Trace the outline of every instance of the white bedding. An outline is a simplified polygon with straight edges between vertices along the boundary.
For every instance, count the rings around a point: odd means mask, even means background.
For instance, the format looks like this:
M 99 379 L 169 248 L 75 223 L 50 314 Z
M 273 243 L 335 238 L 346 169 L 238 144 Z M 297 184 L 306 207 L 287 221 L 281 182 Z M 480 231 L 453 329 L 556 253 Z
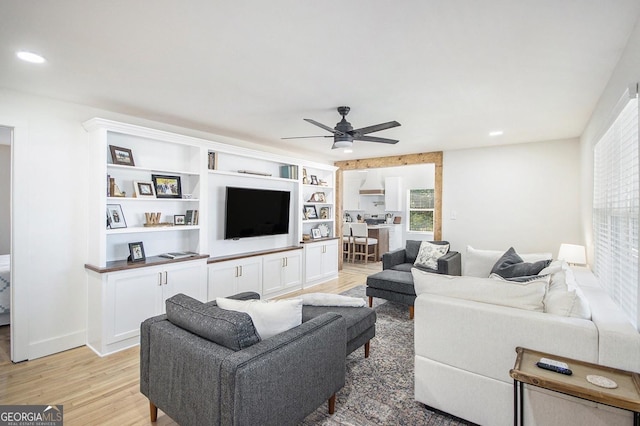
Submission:
M 0 255 L 0 325 L 8 324 L 10 302 L 10 255 Z

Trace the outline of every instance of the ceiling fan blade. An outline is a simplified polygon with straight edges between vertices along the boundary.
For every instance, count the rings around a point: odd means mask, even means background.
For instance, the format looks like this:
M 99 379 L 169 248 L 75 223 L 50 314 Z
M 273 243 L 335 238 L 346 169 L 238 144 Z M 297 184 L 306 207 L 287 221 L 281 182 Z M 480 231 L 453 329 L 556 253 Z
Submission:
M 396 121 L 392 121 L 384 123 L 361 128 L 353 130 L 351 133 L 356 134 L 366 134 L 383 130 L 391 128 L 400 126 L 401 124 Z
M 326 138 L 333 137 L 333 135 L 322 135 L 318 136 L 310 136 L 292 137 L 282 137 L 281 139 L 294 139 L 313 138 Z
M 345 134 L 325 125 L 314 120 L 305 118 L 304 120 L 308 122 L 326 130 L 332 133 L 337 135 L 342 136 Z
M 396 140 L 378 137 L 370 136 L 363 136 L 355 137 L 354 135 L 354 140 L 359 140 L 361 141 L 374 142 L 391 144 L 395 144 L 399 142 L 399 140 Z

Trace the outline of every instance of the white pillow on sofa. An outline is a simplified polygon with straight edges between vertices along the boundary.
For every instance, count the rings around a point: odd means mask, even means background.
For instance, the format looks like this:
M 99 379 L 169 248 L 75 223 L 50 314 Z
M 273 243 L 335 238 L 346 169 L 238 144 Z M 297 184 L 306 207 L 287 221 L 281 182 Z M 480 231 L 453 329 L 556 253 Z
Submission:
M 230 310 L 247 313 L 251 318 L 256 329 L 261 339 L 266 339 L 280 333 L 295 327 L 302 323 L 302 299 L 292 299 L 268 301 L 254 299 L 250 300 L 239 300 L 217 297 L 216 302 L 220 308 Z
M 431 273 L 412 268 L 415 291 L 417 295 L 428 293 L 492 304 L 517 308 L 534 311 L 543 312 L 544 308 L 543 301 L 549 278 L 545 277 L 522 283 L 468 276 L 453 276 Z
M 489 277 L 492 269 L 495 264 L 505 252 L 507 250 L 487 250 L 475 249 L 468 245 L 467 247 L 466 254 L 463 260 L 463 276 L 480 277 L 485 278 Z M 517 253 L 525 262 L 534 262 L 542 260 L 551 259 L 553 254 L 549 253 L 535 253 L 523 254 Z
M 591 312 L 589 302 L 577 284 L 572 270 L 568 268 L 551 274 L 550 283 L 547 292 L 543 301 L 544 305 L 544 312 L 556 315 L 586 319 L 591 319 Z

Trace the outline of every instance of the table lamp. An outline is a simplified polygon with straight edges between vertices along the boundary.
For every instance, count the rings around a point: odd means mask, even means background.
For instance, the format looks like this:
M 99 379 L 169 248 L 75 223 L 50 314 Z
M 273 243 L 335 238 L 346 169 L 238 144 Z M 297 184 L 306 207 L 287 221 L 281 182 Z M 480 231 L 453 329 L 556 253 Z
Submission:
M 586 254 L 585 247 L 581 245 L 578 245 L 562 243 L 560 247 L 558 255 L 558 259 L 565 260 L 567 263 L 577 265 L 586 265 Z

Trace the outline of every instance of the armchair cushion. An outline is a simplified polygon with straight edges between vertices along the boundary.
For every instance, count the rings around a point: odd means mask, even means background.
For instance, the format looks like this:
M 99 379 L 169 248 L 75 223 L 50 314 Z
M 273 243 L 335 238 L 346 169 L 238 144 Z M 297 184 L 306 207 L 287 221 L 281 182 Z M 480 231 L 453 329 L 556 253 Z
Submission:
M 302 323 L 302 299 L 292 299 L 267 301 L 259 300 L 235 300 L 227 298 L 216 298 L 216 302 L 220 308 L 227 310 L 242 312 L 246 312 L 251 318 L 257 332 L 261 339 L 266 339 L 295 327 Z
M 225 310 L 213 304 L 205 304 L 184 294 L 178 294 L 166 300 L 167 319 L 172 323 L 190 332 L 227 348 L 236 351 L 246 348 L 260 341 L 258 334 L 250 316 L 245 313 Z

